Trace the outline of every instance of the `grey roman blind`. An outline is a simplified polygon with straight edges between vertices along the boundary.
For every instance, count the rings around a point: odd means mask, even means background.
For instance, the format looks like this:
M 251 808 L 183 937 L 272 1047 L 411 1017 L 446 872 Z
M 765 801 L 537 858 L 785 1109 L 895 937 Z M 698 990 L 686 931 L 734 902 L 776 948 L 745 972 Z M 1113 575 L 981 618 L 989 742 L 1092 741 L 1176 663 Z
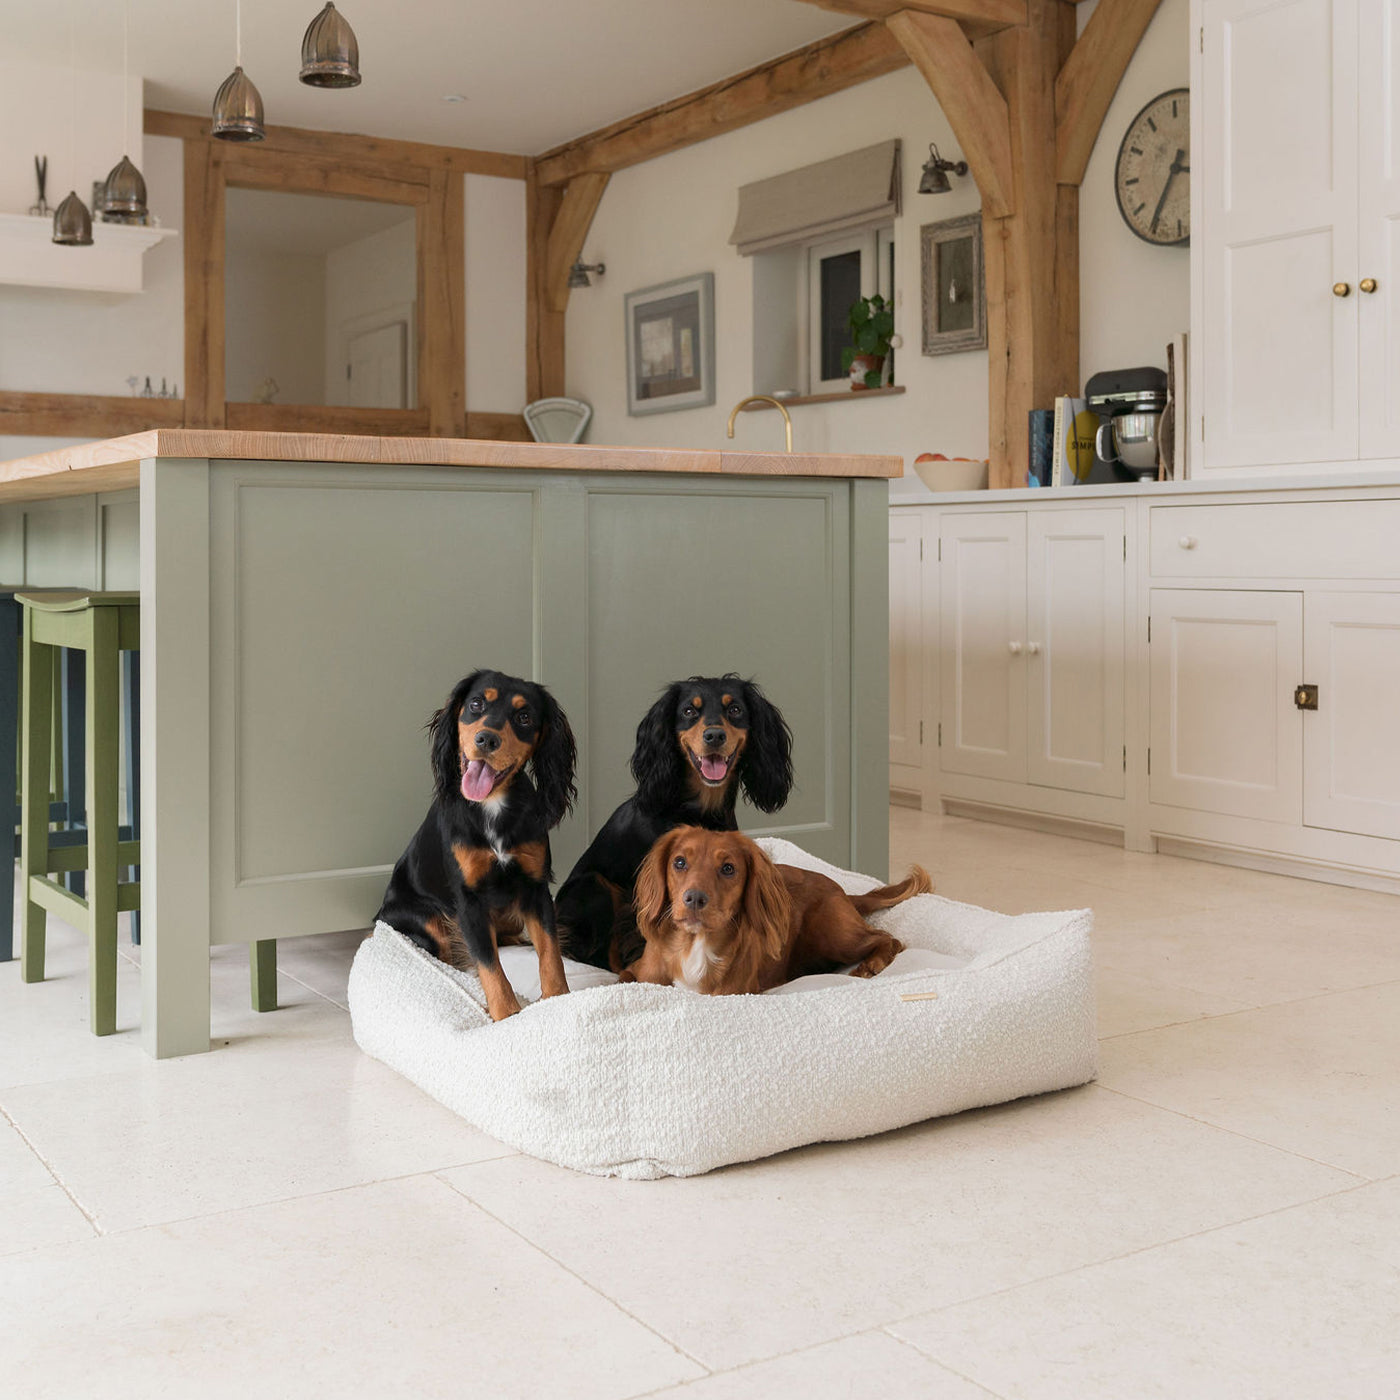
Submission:
M 739 191 L 738 215 L 730 240 L 744 256 L 892 218 L 900 212 L 900 140 L 893 139 L 743 186 Z

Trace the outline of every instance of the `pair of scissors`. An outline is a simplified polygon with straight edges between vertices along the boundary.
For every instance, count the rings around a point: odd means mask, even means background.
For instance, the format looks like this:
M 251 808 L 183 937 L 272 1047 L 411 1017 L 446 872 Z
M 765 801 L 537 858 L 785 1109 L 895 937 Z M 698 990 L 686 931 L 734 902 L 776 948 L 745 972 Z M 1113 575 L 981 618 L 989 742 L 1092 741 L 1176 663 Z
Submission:
M 48 162 L 46 156 L 42 157 L 35 156 L 34 161 L 36 177 L 38 188 L 38 202 L 28 208 L 28 213 L 33 216 L 47 216 L 52 212 L 45 199 Z

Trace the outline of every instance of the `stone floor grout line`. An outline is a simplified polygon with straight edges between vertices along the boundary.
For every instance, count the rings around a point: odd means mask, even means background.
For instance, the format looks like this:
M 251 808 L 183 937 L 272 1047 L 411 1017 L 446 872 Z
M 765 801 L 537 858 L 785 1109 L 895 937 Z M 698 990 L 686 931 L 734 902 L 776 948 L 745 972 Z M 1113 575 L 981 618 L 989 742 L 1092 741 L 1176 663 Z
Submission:
M 1356 1180 L 1357 1184 L 1370 1184 L 1386 1178 L 1374 1178 L 1330 1162 L 1279 1145 L 1187 1112 L 1112 1087 L 1099 1080 L 1093 1081 L 1098 1088 L 1123 1098 L 1237 1138 L 1296 1159 L 1339 1172 Z
M 614 1298 L 490 1210 L 451 1181 L 441 1176 L 440 1172 L 449 1169 L 444 1168 L 432 1173 L 448 1187 L 541 1255 L 573 1277 L 585 1287 L 617 1309 L 678 1354 L 701 1368 L 706 1376 L 692 1378 L 699 1381 L 715 1373 L 710 1368 L 656 1328 L 646 1322 Z
M 993 1400 L 1009 1400 L 1002 1392 L 995 1391 L 981 1382 L 952 1366 L 948 1361 L 935 1358 L 907 1339 L 889 1331 L 887 1326 L 882 1326 L 876 1330 L 889 1337 L 901 1346 L 914 1352 L 922 1358 L 930 1361 L 953 1374 L 984 1393 Z
M 85 1218 L 97 1237 L 105 1236 L 107 1232 L 98 1221 L 94 1213 L 87 1208 L 58 1173 L 51 1162 L 47 1159 L 4 1106 L 0 1104 L 0 1115 L 16 1133 L 48 1172 L 55 1183 Z
M 1280 999 L 1234 1010 L 1208 1013 L 1158 1025 L 1098 1037 L 1100 1043 L 1196 1024 L 1252 1014 L 1262 1011 L 1301 1004 L 1326 998 L 1387 987 L 1400 987 L 1400 979 L 1388 978 L 1380 981 L 1351 987 L 1333 989 Z M 1202 990 L 1175 983 L 1161 985 L 1196 995 L 1207 995 Z M 1117 972 L 1130 976 L 1140 976 L 1125 970 L 1108 967 L 1104 970 Z M 1157 986 L 1149 978 L 1149 986 Z

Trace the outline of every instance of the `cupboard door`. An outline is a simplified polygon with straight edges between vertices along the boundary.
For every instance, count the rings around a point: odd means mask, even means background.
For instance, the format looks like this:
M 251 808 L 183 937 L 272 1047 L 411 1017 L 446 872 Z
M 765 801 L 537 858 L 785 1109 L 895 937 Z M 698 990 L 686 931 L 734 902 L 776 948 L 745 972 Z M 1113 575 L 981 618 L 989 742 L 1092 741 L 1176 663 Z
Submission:
M 1376 283 L 1373 291 L 1359 291 L 1357 309 L 1360 326 L 1360 401 L 1361 451 L 1362 457 L 1400 457 L 1400 0 L 1362 0 L 1362 32 L 1367 39 L 1359 74 L 1360 127 L 1359 132 L 1360 171 L 1358 290 L 1364 278 Z
M 1400 595 L 1372 593 L 1309 593 L 1305 606 L 1305 681 L 1319 687 L 1318 710 L 1304 713 L 1304 821 L 1307 825 L 1400 840 L 1400 723 L 1395 700 L 1400 694 Z
M 941 767 L 957 773 L 1022 782 L 1026 779 L 1026 517 L 1023 511 L 943 516 L 940 539 Z
M 1199 130 L 1207 134 L 1206 148 L 1192 153 L 1197 194 L 1193 238 L 1200 240 L 1204 316 L 1200 386 L 1192 390 L 1204 416 L 1203 456 L 1207 468 L 1343 460 L 1357 456 L 1357 323 L 1362 297 L 1357 292 L 1357 0 L 1204 0 Z M 1336 282 L 1349 284 L 1350 295 L 1333 295 Z
M 1123 509 L 1032 511 L 1028 523 L 1027 664 L 1028 691 L 1028 780 L 1034 784 L 1117 797 L 1124 794 L 1125 559 Z
M 889 532 L 890 664 L 889 723 L 891 764 L 915 767 L 922 764 L 921 727 L 923 713 L 922 660 L 922 554 L 923 522 L 920 511 L 896 511 L 890 513 Z
M 1302 680 L 1302 594 L 1283 592 L 1153 590 L 1150 605 L 1150 799 L 1153 803 L 1296 824 L 1302 820 L 1302 713 L 1293 704 L 1293 689 Z

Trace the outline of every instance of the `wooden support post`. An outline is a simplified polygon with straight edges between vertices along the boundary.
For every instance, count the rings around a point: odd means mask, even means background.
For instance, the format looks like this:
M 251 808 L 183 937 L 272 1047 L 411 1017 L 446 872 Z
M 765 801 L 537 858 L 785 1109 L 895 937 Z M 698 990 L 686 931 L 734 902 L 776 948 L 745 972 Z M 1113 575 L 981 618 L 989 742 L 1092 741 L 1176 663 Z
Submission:
M 563 190 L 540 184 L 535 165 L 532 161 L 526 176 L 527 262 L 527 338 L 526 351 L 527 401 L 564 394 L 564 312 L 550 309 L 546 286 L 549 238 L 563 200 Z
M 466 434 L 465 372 L 465 293 L 463 177 L 460 171 L 436 170 L 430 171 L 428 202 L 418 208 L 418 300 L 419 406 L 427 410 L 429 436 L 458 438 Z
M 224 306 L 225 208 L 221 150 L 217 142 L 191 141 L 184 142 L 184 226 L 185 368 L 184 427 L 213 428 L 225 426 Z

